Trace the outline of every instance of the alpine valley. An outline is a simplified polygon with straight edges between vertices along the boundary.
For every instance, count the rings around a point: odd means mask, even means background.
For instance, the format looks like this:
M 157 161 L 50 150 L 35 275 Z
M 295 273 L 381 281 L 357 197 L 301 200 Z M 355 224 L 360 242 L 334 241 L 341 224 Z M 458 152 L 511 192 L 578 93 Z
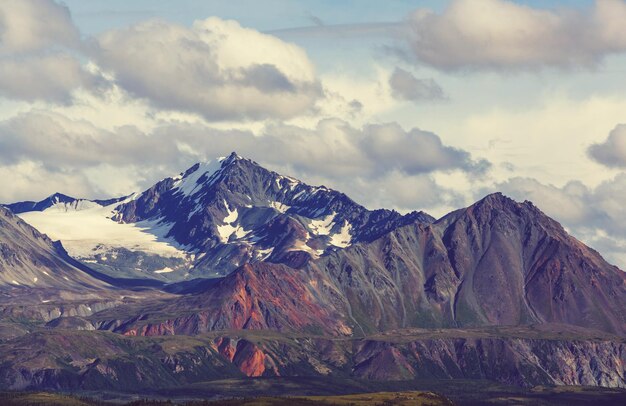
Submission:
M 56 194 L 38 202 L 18 202 L 0 207 L 0 388 L 15 390 L 55 390 L 84 393 L 89 391 L 170 395 L 238 395 L 253 385 L 255 393 L 316 394 L 422 388 L 425 382 L 489 382 L 525 388 L 556 385 L 626 388 L 626 274 L 566 232 L 563 227 L 528 201 L 520 203 L 498 193 L 437 219 L 419 210 L 404 215 L 392 210 L 368 210 L 342 193 L 278 174 L 234 153 L 227 157 L 193 166 L 176 177 L 164 179 L 143 192 L 108 200 L 87 200 Z

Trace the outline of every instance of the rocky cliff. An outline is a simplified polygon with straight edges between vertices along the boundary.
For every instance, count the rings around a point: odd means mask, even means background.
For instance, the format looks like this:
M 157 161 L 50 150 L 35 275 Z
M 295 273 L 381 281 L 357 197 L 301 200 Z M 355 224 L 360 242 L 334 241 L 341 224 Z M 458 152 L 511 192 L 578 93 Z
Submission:
M 415 379 L 458 379 L 491 380 L 521 386 L 550 385 L 581 385 L 626 387 L 626 379 L 623 366 L 626 362 L 626 344 L 623 340 L 579 335 L 578 339 L 542 337 L 545 333 L 531 331 L 524 337 L 507 337 L 506 332 L 464 331 L 449 332 L 424 338 L 420 334 L 339 340 L 320 337 L 235 334 L 227 336 L 219 334 L 191 339 L 178 337 L 143 338 L 122 336 L 99 332 L 57 330 L 30 334 L 0 342 L 0 386 L 13 389 L 53 389 L 76 390 L 101 389 L 136 390 L 179 386 L 187 383 L 230 378 L 295 376 L 324 377 L 330 380 L 344 378 L 377 381 L 405 381 Z M 561 334 L 570 334 L 566 329 Z M 490 337 L 495 333 L 501 337 Z

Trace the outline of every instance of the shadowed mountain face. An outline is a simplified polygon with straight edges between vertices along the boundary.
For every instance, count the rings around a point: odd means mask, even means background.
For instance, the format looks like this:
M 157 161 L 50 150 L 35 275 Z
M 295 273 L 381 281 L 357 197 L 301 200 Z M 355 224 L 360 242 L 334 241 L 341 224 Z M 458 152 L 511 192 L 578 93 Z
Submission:
M 519 203 L 495 193 L 465 209 L 454 212 L 431 225 L 417 222 L 397 228 L 370 242 L 361 242 L 305 263 L 298 268 L 268 263 L 249 264 L 237 270 L 219 282 L 194 295 L 170 301 L 148 311 L 135 309 L 142 316 L 141 320 L 100 321 L 100 325 L 122 333 L 139 334 L 193 334 L 222 329 L 274 329 L 282 331 L 320 331 L 331 335 L 360 334 L 409 327 L 455 327 L 565 323 L 620 334 L 626 333 L 626 274 L 602 259 L 600 255 L 566 233 L 560 225 L 546 216 L 529 202 Z M 175 314 L 183 308 L 186 316 L 169 318 L 164 323 L 162 314 Z
M 4 208 L 0 207 L 0 288 L 28 286 L 41 288 L 76 289 L 103 288 L 106 284 L 92 277 L 75 267 L 65 257 L 65 253 L 61 245 L 52 241 L 47 237 Z

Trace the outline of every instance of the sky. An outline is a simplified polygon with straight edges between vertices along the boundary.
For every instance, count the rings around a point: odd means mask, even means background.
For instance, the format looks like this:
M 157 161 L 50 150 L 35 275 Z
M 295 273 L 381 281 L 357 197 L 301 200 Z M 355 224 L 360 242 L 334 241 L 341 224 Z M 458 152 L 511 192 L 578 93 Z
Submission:
M 278 172 L 343 191 L 368 208 L 386 207 L 401 211 L 424 210 L 438 217 L 498 190 L 519 201 L 530 200 L 564 225 L 568 231 L 626 270 L 626 139 L 626 0 L 563 0 L 337 1 L 236 0 L 230 1 L 0 0 L 0 202 L 39 200 L 55 192 L 86 198 L 119 196 L 142 190 L 162 178 L 176 174 L 197 162 L 236 152 Z

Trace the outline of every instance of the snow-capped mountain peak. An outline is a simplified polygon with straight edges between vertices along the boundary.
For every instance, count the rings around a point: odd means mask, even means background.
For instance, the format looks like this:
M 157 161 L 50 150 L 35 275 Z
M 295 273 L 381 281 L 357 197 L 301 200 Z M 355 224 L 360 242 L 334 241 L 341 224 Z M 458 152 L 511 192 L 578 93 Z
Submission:
M 222 163 L 218 161 L 213 161 L 208 163 L 198 163 L 182 174 L 179 177 L 173 178 L 175 180 L 174 189 L 178 189 L 181 194 L 185 196 L 192 196 L 201 190 L 206 183 L 211 181 L 222 167 Z
M 389 210 L 371 211 L 356 203 L 344 194 L 323 186 L 311 186 L 294 178 L 282 175 L 264 168 L 252 160 L 233 154 L 208 162 L 197 163 L 177 176 L 161 180 L 147 190 L 124 198 L 107 201 L 93 201 L 55 196 L 45 200 L 52 202 L 47 209 L 61 211 L 67 206 L 86 209 L 81 216 L 50 216 L 47 211 L 41 216 L 26 214 L 60 239 L 69 238 L 68 249 L 75 247 L 81 258 L 111 267 L 123 266 L 127 273 L 134 275 L 135 269 L 146 269 L 146 261 L 156 255 L 162 258 L 179 258 L 176 263 L 160 260 L 150 270 L 162 272 L 154 277 L 179 279 L 226 274 L 243 264 L 264 261 L 285 263 L 294 266 L 361 242 L 372 241 L 390 230 L 409 223 L 434 221 L 425 213 L 412 213 L 404 216 Z M 76 218 L 74 230 L 84 229 L 83 224 L 101 224 L 89 235 L 89 244 L 76 241 L 82 234 L 64 232 L 71 221 L 70 217 Z M 128 247 L 121 256 L 119 245 Z M 128 254 L 143 251 L 146 255 Z M 165 273 L 162 269 L 178 270 Z
M 295 256 L 300 258 L 302 254 L 315 258 L 337 249 L 342 249 L 361 241 L 369 241 L 395 227 L 415 221 L 430 222 L 433 218 L 419 213 L 403 216 L 396 212 L 387 210 L 370 211 L 353 201 L 346 195 L 323 186 L 310 186 L 296 179 L 268 170 L 251 160 L 244 158 L 234 152 L 227 157 L 204 163 L 197 163 L 177 177 L 162 180 L 130 201 L 120 204 L 116 209 L 115 220 L 124 224 L 150 220 L 171 228 L 166 235 L 196 253 L 201 260 L 195 264 L 195 272 L 209 271 L 227 274 L 242 263 L 263 260 L 289 263 Z

